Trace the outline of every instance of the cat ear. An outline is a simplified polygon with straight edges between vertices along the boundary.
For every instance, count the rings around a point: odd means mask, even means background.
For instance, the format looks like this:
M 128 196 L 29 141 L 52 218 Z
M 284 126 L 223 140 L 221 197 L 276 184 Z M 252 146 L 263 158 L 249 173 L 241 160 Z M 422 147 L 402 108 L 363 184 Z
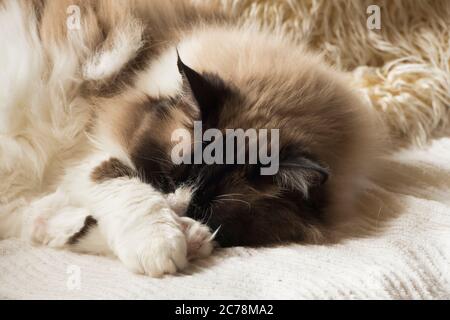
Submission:
M 292 191 L 301 191 L 307 198 L 311 188 L 315 187 L 319 187 L 325 184 L 329 177 L 330 173 L 328 168 L 313 160 L 306 156 L 297 156 L 285 160 L 280 163 L 279 171 L 275 178 L 279 186 Z
M 177 62 L 178 68 L 183 80 L 183 90 L 193 98 L 199 109 L 203 122 L 213 122 L 218 116 L 219 112 L 224 100 L 230 91 L 221 78 L 216 75 L 207 73 L 208 74 L 200 74 L 188 66 L 183 63 L 177 50 L 178 61 Z

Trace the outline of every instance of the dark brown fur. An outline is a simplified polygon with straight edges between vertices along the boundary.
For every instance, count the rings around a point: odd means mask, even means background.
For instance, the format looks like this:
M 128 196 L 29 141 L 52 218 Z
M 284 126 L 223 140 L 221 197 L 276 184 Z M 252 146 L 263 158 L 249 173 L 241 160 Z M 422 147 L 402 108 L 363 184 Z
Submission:
M 100 165 L 96 168 L 94 170 L 91 174 L 91 180 L 97 183 L 101 183 L 108 180 L 123 177 L 131 177 L 136 176 L 136 172 L 128 166 L 124 164 L 119 160 L 115 158 L 108 159 L 110 160 L 105 161 Z
M 97 221 L 91 216 L 89 216 L 85 219 L 83 227 L 76 233 L 70 237 L 67 243 L 69 245 L 74 245 L 89 232 L 90 229 L 97 225 Z

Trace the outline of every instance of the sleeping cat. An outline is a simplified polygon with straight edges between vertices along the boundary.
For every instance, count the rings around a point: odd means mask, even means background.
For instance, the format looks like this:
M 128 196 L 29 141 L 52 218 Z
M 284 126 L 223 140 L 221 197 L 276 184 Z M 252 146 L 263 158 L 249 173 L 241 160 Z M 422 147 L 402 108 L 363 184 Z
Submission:
M 184 269 L 190 259 L 210 256 L 215 241 L 222 246 L 261 246 L 292 241 L 318 242 L 328 218 L 349 215 L 359 184 L 372 164 L 377 148 L 374 116 L 347 86 L 345 78 L 331 69 L 318 57 L 301 46 L 250 24 L 238 24 L 234 19 L 203 5 L 182 1 L 153 0 L 144 1 L 2 0 L 0 4 L 0 39 L 6 48 L 0 52 L 1 73 L 0 78 L 0 237 L 21 237 L 32 242 L 81 252 L 116 255 L 130 270 L 155 276 Z M 223 132 L 230 128 L 279 130 L 278 155 L 279 170 L 275 175 L 260 175 L 264 163 L 232 164 L 173 163 L 171 156 L 174 147 L 181 141 L 172 134 L 180 129 L 193 134 L 195 121 L 201 121 L 204 129 L 215 128 Z M 231 157 L 242 154 L 250 158 L 250 145 L 259 142 L 248 138 L 248 144 L 237 146 Z M 275 150 L 269 142 L 266 149 Z

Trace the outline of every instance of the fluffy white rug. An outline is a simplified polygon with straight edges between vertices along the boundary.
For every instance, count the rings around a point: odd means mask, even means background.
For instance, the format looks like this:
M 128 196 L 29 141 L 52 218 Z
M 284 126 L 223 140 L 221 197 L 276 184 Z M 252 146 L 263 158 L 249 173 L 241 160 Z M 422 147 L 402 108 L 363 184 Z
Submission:
M 326 58 L 339 69 L 351 72 L 356 86 L 366 98 L 369 104 L 378 110 L 389 126 L 393 138 L 399 141 L 422 143 L 445 126 L 449 121 L 450 98 L 450 0 L 396 0 L 282 0 L 193 0 L 199 2 L 210 2 L 240 16 L 242 20 L 255 20 L 298 41 L 304 41 L 311 47 L 325 54 Z M 367 19 L 373 14 L 366 11 L 370 5 L 379 5 L 381 29 L 368 30 Z

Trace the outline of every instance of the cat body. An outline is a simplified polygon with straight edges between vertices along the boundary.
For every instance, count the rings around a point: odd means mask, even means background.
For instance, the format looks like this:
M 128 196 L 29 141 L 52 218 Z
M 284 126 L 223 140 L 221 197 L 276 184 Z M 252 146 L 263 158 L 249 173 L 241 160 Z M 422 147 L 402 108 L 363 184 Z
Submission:
M 353 199 L 376 151 L 375 122 L 372 114 L 347 86 L 342 76 L 329 68 L 317 56 L 281 37 L 251 25 L 238 25 L 233 19 L 204 6 L 194 6 L 184 1 L 123 1 L 0 1 L 0 38 L 7 48 L 0 53 L 0 62 L 3 72 L 0 76 L 0 238 L 20 236 L 33 242 L 83 252 L 115 255 L 133 271 L 157 276 L 186 268 L 189 259 L 208 256 L 213 251 L 213 237 L 223 246 L 242 245 L 261 245 L 300 240 L 317 241 L 322 237 L 320 225 L 326 221 L 326 216 L 352 212 Z M 175 164 L 171 160 L 172 149 L 180 142 L 172 134 L 178 129 L 193 133 L 193 121 L 201 121 L 205 128 L 215 128 L 224 132 L 229 128 L 279 130 L 279 172 L 270 176 L 260 176 L 261 165 Z M 233 151 L 250 156 L 248 146 L 242 146 Z M 79 10 L 79 25 L 67 16 Z

